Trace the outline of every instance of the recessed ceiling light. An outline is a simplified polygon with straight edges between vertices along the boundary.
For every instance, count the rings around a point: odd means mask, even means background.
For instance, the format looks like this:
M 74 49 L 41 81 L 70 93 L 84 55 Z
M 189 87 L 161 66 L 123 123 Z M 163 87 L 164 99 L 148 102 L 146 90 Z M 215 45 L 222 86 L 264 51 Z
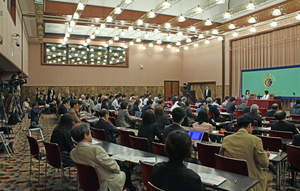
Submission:
M 108 47 L 108 44 L 104 44 L 104 47 Z
M 191 38 L 188 37 L 186 40 L 187 44 L 188 43 L 192 41 Z
M 203 9 L 201 7 L 197 7 L 195 10 L 195 14 L 199 14 L 203 12 Z
M 230 24 L 228 28 L 231 29 L 235 29 L 236 28 L 234 24 Z
M 194 26 L 192 26 L 188 29 L 191 31 L 196 31 L 196 27 Z
M 121 14 L 122 11 L 120 7 L 116 7 L 114 11 L 115 14 Z
M 198 38 L 204 38 L 204 35 L 203 34 L 199 34 Z
M 180 46 L 181 44 L 180 40 L 179 42 L 178 40 L 176 43 L 176 46 Z
M 214 29 L 212 32 L 212 34 L 218 34 L 218 30 Z
M 238 35 L 237 31 L 236 33 L 235 31 L 232 35 L 233 37 L 237 37 Z
M 132 40 L 129 44 L 130 46 L 134 45 L 134 42 Z
M 68 27 L 67 30 L 67 32 L 70 32 L 68 33 L 72 32 L 72 28 L 70 27 Z
M 73 19 L 79 19 L 79 15 L 76 11 L 73 16 Z
M 185 22 L 186 20 L 184 16 L 182 14 L 180 17 L 179 15 L 178 22 Z
M 157 41 L 157 44 L 162 44 L 162 42 L 159 38 Z
M 77 9 L 79 10 L 83 10 L 84 8 L 84 4 L 80 2 L 81 3 L 78 3 Z
M 219 36 L 221 37 L 218 37 L 218 41 L 223 41 L 223 37 Z
M 123 49 L 124 48 L 127 49 L 128 47 L 128 45 L 124 45 Z
M 102 29 L 106 28 L 106 25 L 105 24 L 101 24 L 100 27 Z
M 272 27 L 277 27 L 278 25 L 276 21 L 274 21 L 269 25 Z
M 184 34 L 180 31 L 178 31 L 177 34 L 177 36 L 182 36 Z
M 198 44 L 196 43 L 195 42 L 194 47 L 198 47 Z
M 129 26 L 128 29 L 128 31 L 132 31 L 134 28 L 131 26 Z
M 167 9 L 171 7 L 169 6 L 171 6 L 169 2 L 165 1 L 162 5 L 163 10 L 164 9 Z
M 126 1 L 123 3 L 128 4 L 132 3 L 132 0 L 124 0 Z
M 109 40 L 108 42 L 109 44 L 113 44 L 113 40 Z
M 210 44 L 210 42 L 211 41 L 207 40 L 206 39 L 205 44 Z
M 180 52 L 180 49 L 178 48 L 177 47 L 176 52 Z
M 163 51 L 164 50 L 163 47 L 159 47 L 161 48 L 158 50 Z
M 143 45 L 142 50 L 145 50 L 146 48 L 146 46 L 144 46 Z
M 137 22 L 137 25 L 143 25 L 143 20 L 139 19 Z
M 90 37 L 91 39 L 95 39 L 95 35 L 92 34 Z
M 224 16 L 223 14 L 224 19 L 228 19 L 232 17 L 231 16 L 230 12 L 226 11 L 228 12 L 225 12 Z
M 212 23 L 208 18 L 205 23 L 205 26 L 211 26 L 212 24 Z
M 136 42 L 141 42 L 141 40 L 138 36 L 138 38 L 136 38 Z
M 154 33 L 156 33 L 160 32 L 159 29 L 154 29 Z
M 144 37 L 145 38 L 149 38 L 149 34 L 147 32 L 143 35 Z
M 87 39 L 86 42 L 89 43 L 91 42 L 91 39 Z
M 148 14 L 148 18 L 155 18 L 156 16 L 156 14 L 151 10 Z
M 165 29 L 166 27 L 167 29 L 171 28 L 171 24 L 170 23 L 166 23 L 165 25 Z
M 226 0 L 216 0 L 216 4 L 222 4 L 226 3 Z
M 171 40 L 171 36 L 169 36 L 169 34 L 164 38 L 167 40 Z
M 248 23 L 255 23 L 256 21 L 257 20 L 253 17 L 251 17 L 248 21 Z
M 119 39 L 118 35 L 117 37 L 116 35 L 114 38 L 114 41 L 118 41 Z
M 109 15 L 106 19 L 106 22 L 112 22 L 113 20 L 114 19 L 110 16 Z
M 67 37 L 63 37 L 65 38 L 63 39 L 65 42 L 69 40 L 68 39 Z
M 95 34 L 99 34 L 100 32 L 98 28 L 95 30 Z
M 247 6 L 247 10 L 254 10 L 256 8 L 254 4 L 254 2 L 253 4 L 250 0 L 250 2 Z
M 149 45 L 149 47 L 153 47 L 153 43 L 149 43 L 148 47 Z
M 185 45 L 184 50 L 188 50 L 188 46 L 186 46 Z
M 272 16 L 277 16 L 281 15 L 281 13 L 280 9 L 275 9 L 272 14 Z
M 122 37 L 126 35 L 124 31 L 123 30 L 120 32 L 120 36 L 122 36 Z
M 300 12 L 296 17 L 295 19 L 298 20 L 300 20 Z
M 167 46 L 167 48 L 171 48 L 172 47 L 169 43 Z
M 70 23 L 70 26 L 75 26 L 76 25 L 75 21 L 72 20 Z
M 253 26 L 250 30 L 250 32 L 256 32 L 256 28 L 254 27 Z

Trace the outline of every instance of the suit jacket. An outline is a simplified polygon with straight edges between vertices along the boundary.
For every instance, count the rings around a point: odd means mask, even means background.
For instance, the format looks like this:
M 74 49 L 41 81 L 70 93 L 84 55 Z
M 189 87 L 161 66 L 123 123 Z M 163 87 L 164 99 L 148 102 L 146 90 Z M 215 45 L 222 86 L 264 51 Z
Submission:
M 126 121 L 128 120 L 134 122 L 134 120 L 129 114 L 127 109 L 121 109 L 120 111 L 119 109 L 117 120 L 117 126 L 120 127 L 130 127 L 130 124 Z
M 66 114 L 68 111 L 66 107 L 62 104 L 59 106 L 58 113 L 61 114 Z
M 246 160 L 248 165 L 249 177 L 259 179 L 258 185 L 253 188 L 253 191 L 265 191 L 267 188 L 267 182 L 272 180 L 273 178 L 272 174 L 264 171 L 260 168 L 267 168 L 269 165 L 269 160 L 264 151 L 262 141 L 261 139 L 255 136 L 250 134 L 244 129 L 240 129 L 239 131 L 231 135 L 225 137 L 222 144 L 220 151 L 220 155 L 233 158 Z
M 97 145 L 93 145 L 88 142 L 79 142 L 77 146 L 71 151 L 70 155 L 72 160 L 76 163 L 87 165 L 91 166 L 92 164 L 95 168 L 99 175 L 100 189 L 101 190 L 107 191 L 107 187 L 113 191 L 122 191 L 125 181 L 125 173 L 121 171 L 119 166 L 115 160 L 111 158 L 101 146 Z
M 147 105 L 145 105 L 142 109 L 142 116 L 145 112 L 146 111 L 150 109 L 151 111 L 151 106 Z
M 185 131 L 186 130 L 182 127 L 180 126 L 182 125 L 174 124 L 174 123 L 166 127 L 165 128 L 163 132 L 163 141 L 165 142 L 166 137 L 167 139 L 168 134 L 172 132 L 172 131 L 179 130 Z
M 100 118 L 98 122 L 96 124 L 95 122 L 94 128 L 99 129 L 104 129 L 105 131 L 105 133 L 107 137 L 107 141 L 109 142 L 116 143 L 115 134 L 118 135 L 119 135 L 119 131 L 111 122 L 104 120 L 106 119 Z
M 204 96 L 205 100 L 206 98 L 211 97 L 211 90 L 209 88 L 207 91 L 207 88 L 204 92 Z M 206 93 L 208 90 L 208 94 L 206 96 Z
M 220 117 L 220 113 L 219 109 L 215 106 L 210 104 L 208 104 L 209 109 L 210 110 L 208 111 L 213 113 L 215 117 L 215 121 L 218 122 L 222 122 L 226 121 L 226 120 Z
M 78 116 L 76 110 L 74 108 L 70 108 L 68 111 L 69 114 L 74 118 L 74 122 L 77 123 L 81 123 L 81 121 Z
M 275 110 L 268 110 L 266 113 L 266 117 L 274 117 L 274 116 L 276 112 Z
M 271 126 L 271 130 L 284 131 L 286 131 L 293 132 L 293 134 L 298 134 L 298 132 L 296 128 L 295 124 L 289 123 L 285 121 L 279 121 L 275 123 L 272 123 Z
M 156 123 L 152 123 L 154 124 L 144 125 L 143 124 L 139 126 L 138 134 L 138 138 L 139 137 L 147 138 L 150 150 L 150 152 L 153 152 L 153 148 L 152 143 L 156 135 L 158 137 L 161 142 L 162 142 L 162 134 L 158 129 L 158 124 Z
M 259 127 L 262 127 L 262 118 L 256 113 L 250 112 L 243 115 L 247 115 L 251 117 L 256 121 L 257 121 Z
M 294 137 L 292 145 L 299 146 L 300 146 L 300 134 L 296 134 L 295 136 L 294 134 Z
M 170 123 L 166 115 L 161 115 L 163 116 L 159 116 L 156 120 L 157 125 L 158 123 L 158 128 L 161 133 L 163 133 L 163 132 L 165 128 L 165 126 L 170 125 Z
M 243 104 L 241 104 L 237 106 L 236 110 L 243 111 L 246 106 L 247 108 L 247 105 Z
M 228 113 L 234 113 L 235 109 L 235 104 L 232 102 L 228 102 L 225 107 L 225 109 L 226 109 Z
M 51 92 L 51 89 L 49 89 L 48 92 L 48 96 L 49 96 Z M 52 95 L 55 95 L 55 90 L 53 90 L 52 89 L 53 93 Z
M 167 162 L 163 162 L 155 164 L 155 165 L 152 172 L 152 180 L 154 185 L 166 191 L 202 191 L 204 190 L 200 176 L 192 170 L 187 168 L 182 162 L 169 161 Z

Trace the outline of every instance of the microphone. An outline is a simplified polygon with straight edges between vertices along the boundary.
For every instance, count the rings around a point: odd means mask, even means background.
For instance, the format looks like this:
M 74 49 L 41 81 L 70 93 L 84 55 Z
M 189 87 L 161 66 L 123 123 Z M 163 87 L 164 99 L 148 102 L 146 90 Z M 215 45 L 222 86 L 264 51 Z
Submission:
M 294 95 L 296 95 L 294 91 L 293 94 Z
M 190 97 L 192 97 L 187 91 L 186 94 Z

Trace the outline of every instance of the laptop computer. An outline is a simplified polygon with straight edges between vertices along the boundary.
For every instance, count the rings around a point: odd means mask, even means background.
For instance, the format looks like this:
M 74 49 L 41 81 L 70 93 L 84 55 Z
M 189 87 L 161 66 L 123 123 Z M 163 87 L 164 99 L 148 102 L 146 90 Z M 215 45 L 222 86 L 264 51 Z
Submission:
M 195 144 L 199 142 L 200 143 L 201 142 L 204 135 L 204 132 L 198 131 L 189 131 L 189 134 L 192 140 L 195 140 Z
M 135 114 L 136 117 L 139 118 L 141 117 L 142 113 L 142 112 L 137 111 Z

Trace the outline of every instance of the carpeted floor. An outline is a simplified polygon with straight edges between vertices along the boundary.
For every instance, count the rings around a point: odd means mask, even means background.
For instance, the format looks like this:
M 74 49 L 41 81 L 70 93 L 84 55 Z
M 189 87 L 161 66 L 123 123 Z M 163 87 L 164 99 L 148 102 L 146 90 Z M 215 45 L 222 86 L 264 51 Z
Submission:
M 54 171 L 48 164 L 47 183 L 46 190 L 45 187 L 45 165 L 44 160 L 41 164 L 40 186 L 38 186 L 38 164 L 37 160 L 33 159 L 33 173 L 30 179 L 29 174 L 30 158 L 30 154 L 29 145 L 26 138 L 26 131 L 29 126 L 29 121 L 23 121 L 22 123 L 14 126 L 13 128 L 14 134 L 12 135 L 14 143 L 14 152 L 10 158 L 6 153 L 0 155 L 0 191 L 5 190 L 24 190 L 28 191 L 35 190 L 44 190 L 50 191 L 55 190 L 61 190 L 61 176 L 60 172 Z M 51 115 L 44 115 L 44 119 L 40 120 L 44 127 L 43 133 L 45 141 L 49 141 L 53 129 L 57 123 L 57 117 Z M 68 170 L 65 174 L 66 176 L 64 180 L 63 190 L 76 190 L 76 183 L 77 177 L 75 168 L 71 168 L 71 180 L 68 180 Z M 132 174 L 132 182 L 138 186 L 139 188 L 142 181 L 141 173 L 139 169 Z M 292 191 L 300 189 L 296 189 L 290 186 L 286 183 L 286 190 Z M 273 181 L 270 190 L 275 190 L 275 181 Z M 299 184 L 300 178 L 298 175 L 298 186 Z M 24 145 L 26 139 L 26 145 L 24 151 Z M 42 143 L 38 143 L 42 146 Z

